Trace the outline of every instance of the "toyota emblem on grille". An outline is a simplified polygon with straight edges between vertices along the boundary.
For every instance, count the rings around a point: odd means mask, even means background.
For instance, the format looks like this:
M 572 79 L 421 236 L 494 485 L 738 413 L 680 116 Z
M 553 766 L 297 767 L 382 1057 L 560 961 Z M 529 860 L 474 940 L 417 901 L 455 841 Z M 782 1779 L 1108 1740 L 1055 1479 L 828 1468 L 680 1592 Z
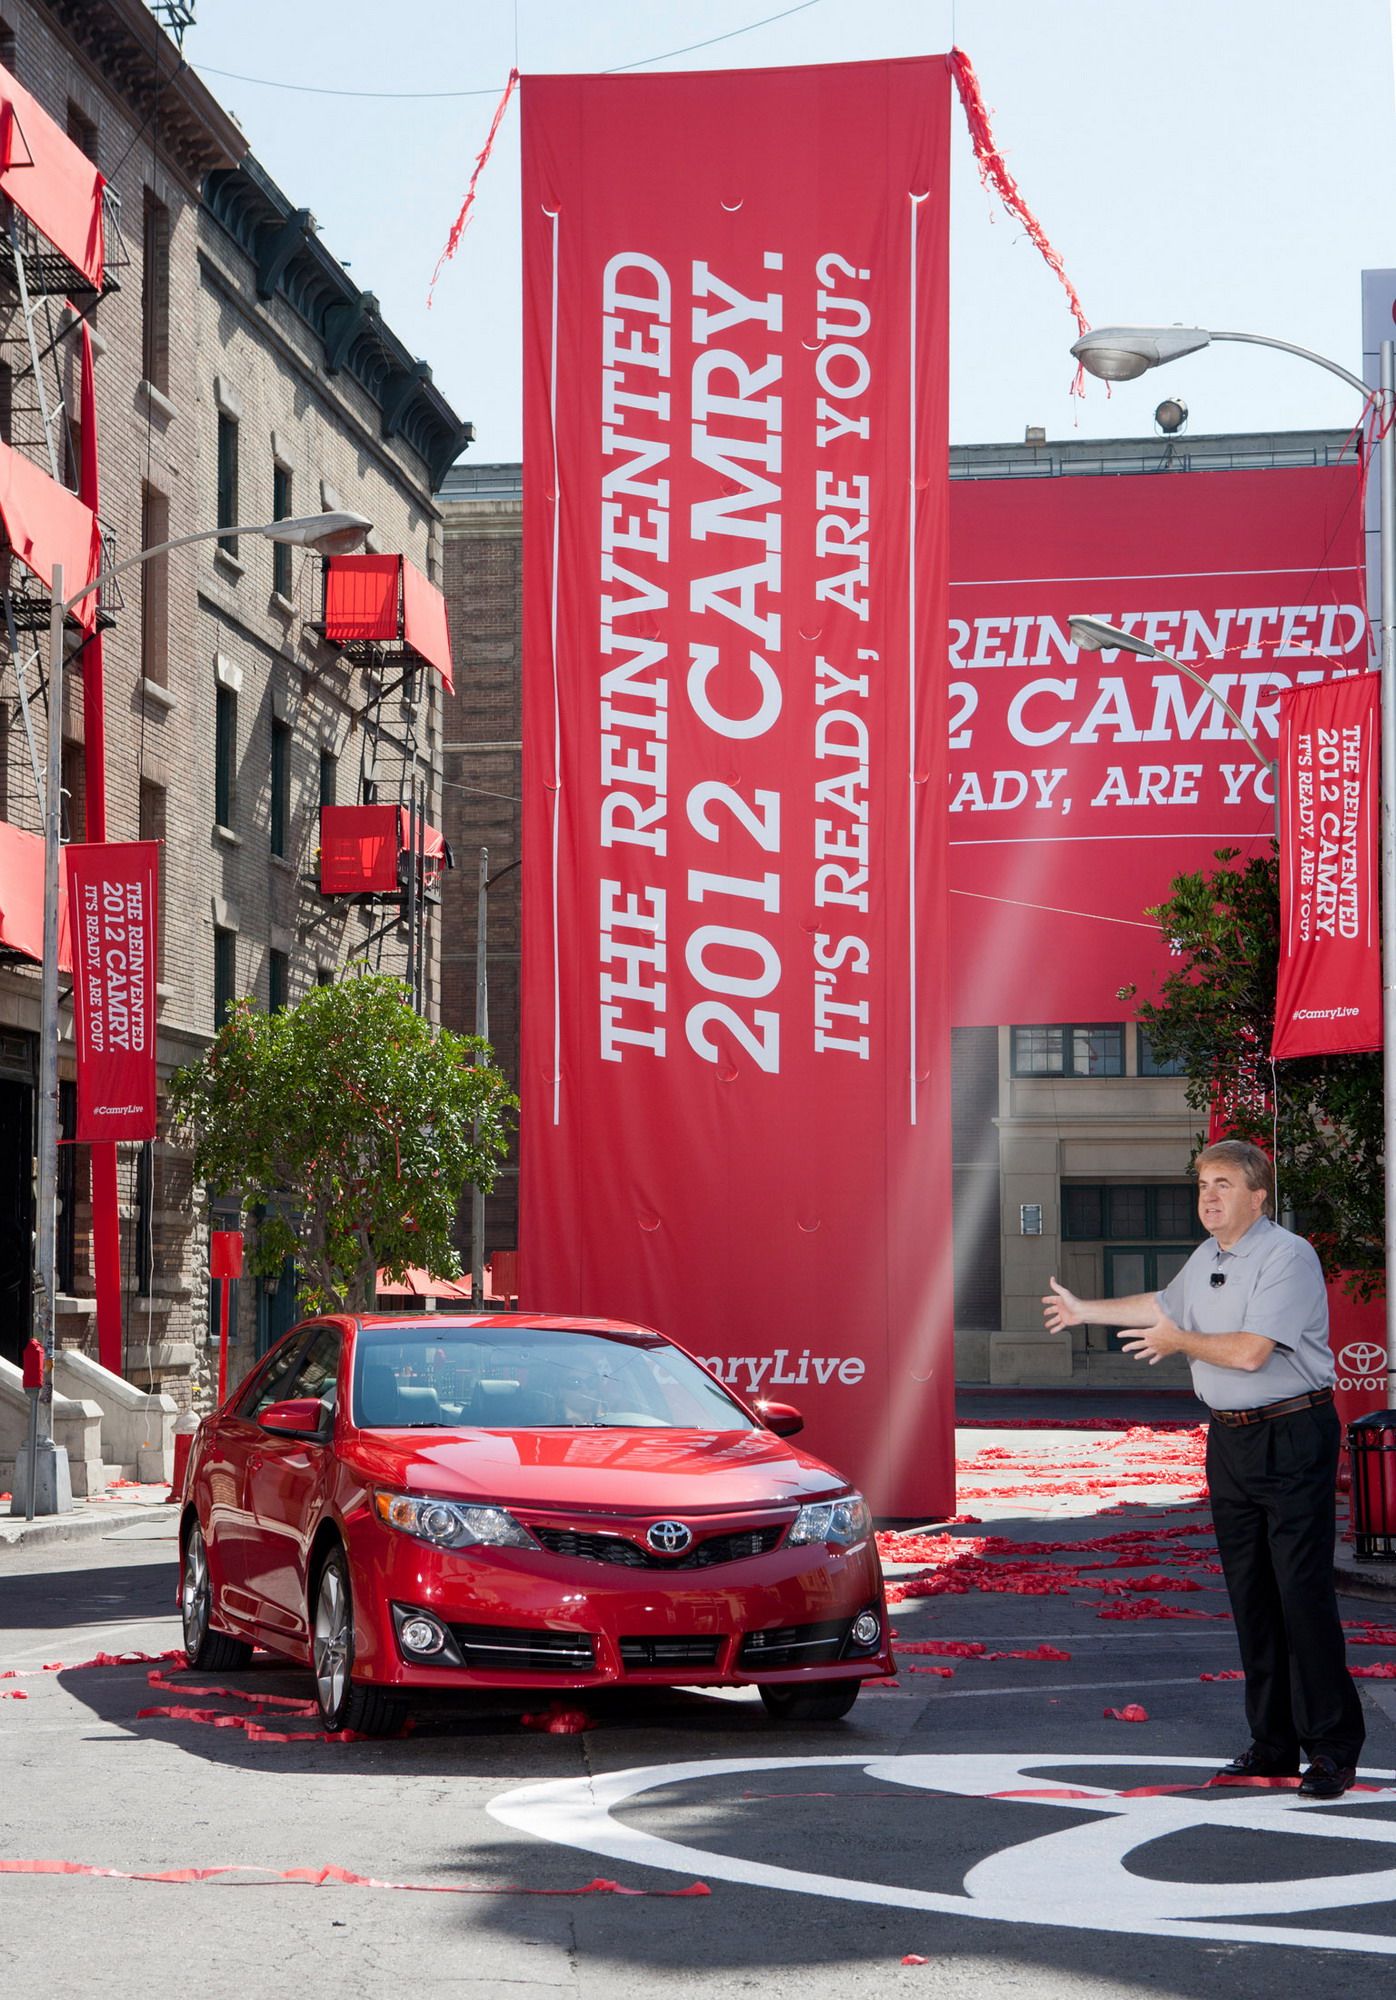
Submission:
M 693 1540 L 692 1531 L 682 1522 L 667 1520 L 652 1525 L 647 1532 L 646 1539 L 649 1545 L 655 1552 L 667 1555 L 678 1555 L 687 1549 Z

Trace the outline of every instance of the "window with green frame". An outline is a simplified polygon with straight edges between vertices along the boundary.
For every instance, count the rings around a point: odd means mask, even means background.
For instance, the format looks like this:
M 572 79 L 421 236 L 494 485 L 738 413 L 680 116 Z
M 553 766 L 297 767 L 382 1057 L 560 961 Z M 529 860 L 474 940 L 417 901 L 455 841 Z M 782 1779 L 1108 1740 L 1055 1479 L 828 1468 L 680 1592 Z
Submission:
M 1011 1031 L 1011 1066 L 1014 1077 L 1082 1077 L 1121 1076 L 1125 1073 L 1124 1052 L 1124 1027 L 1122 1023 L 1052 1024 L 1014 1026 Z
M 1204 1233 L 1197 1215 L 1195 1190 L 1190 1184 L 1063 1184 L 1060 1191 L 1063 1240 L 1141 1243 L 1161 1242 L 1190 1243 L 1200 1241 Z

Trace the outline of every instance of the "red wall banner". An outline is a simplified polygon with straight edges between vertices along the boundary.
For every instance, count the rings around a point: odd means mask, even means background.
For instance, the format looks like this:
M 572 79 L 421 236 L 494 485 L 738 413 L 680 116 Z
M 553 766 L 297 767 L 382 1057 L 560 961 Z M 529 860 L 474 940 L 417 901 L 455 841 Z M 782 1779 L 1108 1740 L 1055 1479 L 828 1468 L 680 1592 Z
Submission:
M 156 984 L 158 961 L 158 842 L 75 844 L 65 848 L 73 961 L 77 1062 L 77 1140 L 153 1139 L 156 1129 Z
M 1383 1041 L 1378 884 L 1380 676 L 1370 673 L 1329 685 L 1291 690 L 1281 696 L 1280 769 L 1284 834 L 1280 880 L 1281 938 L 1272 1054 L 1276 1059 L 1378 1049 Z
M 525 287 L 525 790 L 520 1295 L 528 1307 L 615 1315 L 658 1325 L 749 1398 L 792 1400 L 805 1412 L 809 1444 L 859 1483 L 882 1514 L 924 1516 L 952 1508 L 952 1317 L 944 857 L 948 72 L 943 57 L 891 63 L 698 75 L 526 79 L 522 87 Z
M 1349 465 L 1292 469 L 963 480 L 951 484 L 951 582 L 948 644 L 953 1008 L 957 1025 L 1133 1019 L 1137 1003 L 1116 995 L 1131 980 L 1150 998 L 1168 967 L 1166 944 L 1145 910 L 1163 900 L 1176 873 L 1209 868 L 1219 846 L 1266 852 L 1275 826 L 1270 779 L 1214 701 L 1174 668 L 1117 652 L 1079 653 L 1067 634 L 1070 615 L 1085 612 L 1142 635 L 1209 680 L 1266 748 L 1275 742 L 1281 689 L 1362 669 L 1368 663 L 1358 467 Z

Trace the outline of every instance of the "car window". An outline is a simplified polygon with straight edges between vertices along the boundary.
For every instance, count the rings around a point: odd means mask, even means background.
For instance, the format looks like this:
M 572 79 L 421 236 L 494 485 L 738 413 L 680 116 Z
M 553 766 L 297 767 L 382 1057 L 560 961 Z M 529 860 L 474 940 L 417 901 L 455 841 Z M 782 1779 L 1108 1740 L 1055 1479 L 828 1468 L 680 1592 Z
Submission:
M 337 1327 L 326 1325 L 313 1329 L 308 1345 L 300 1353 L 289 1373 L 281 1381 L 270 1401 L 280 1402 L 294 1398 L 315 1398 L 322 1404 L 322 1422 L 332 1415 L 335 1405 L 342 1335 Z M 262 1402 L 257 1408 L 267 1407 Z
M 353 1397 L 355 1422 L 363 1428 L 472 1427 L 490 1429 L 583 1428 L 750 1430 L 753 1420 L 683 1352 L 656 1335 L 614 1335 L 578 1328 L 439 1326 L 426 1330 L 403 1326 L 364 1328 L 356 1341 Z
M 283 1385 L 310 1337 L 303 1329 L 291 1333 L 270 1355 L 237 1406 L 237 1414 L 244 1418 L 253 1418 L 270 1403 L 282 1399 Z

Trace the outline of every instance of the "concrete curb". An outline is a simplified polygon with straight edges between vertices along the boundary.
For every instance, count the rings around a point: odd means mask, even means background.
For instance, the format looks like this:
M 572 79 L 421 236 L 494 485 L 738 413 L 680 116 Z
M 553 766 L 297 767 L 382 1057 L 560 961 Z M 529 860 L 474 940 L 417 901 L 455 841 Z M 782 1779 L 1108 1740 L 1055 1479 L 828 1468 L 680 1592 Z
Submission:
M 0 1513 L 0 1553 L 7 1549 L 39 1547 L 99 1538 L 114 1527 L 149 1518 L 164 1504 L 159 1502 L 105 1503 L 99 1501 L 78 1504 L 70 1511 L 60 1515 L 39 1517 L 30 1523 L 21 1517 Z
M 1389 1604 L 1396 1603 L 1396 1561 L 1362 1563 L 1357 1561 L 1350 1544 L 1339 1542 L 1335 1557 L 1335 1580 L 1340 1594 Z

